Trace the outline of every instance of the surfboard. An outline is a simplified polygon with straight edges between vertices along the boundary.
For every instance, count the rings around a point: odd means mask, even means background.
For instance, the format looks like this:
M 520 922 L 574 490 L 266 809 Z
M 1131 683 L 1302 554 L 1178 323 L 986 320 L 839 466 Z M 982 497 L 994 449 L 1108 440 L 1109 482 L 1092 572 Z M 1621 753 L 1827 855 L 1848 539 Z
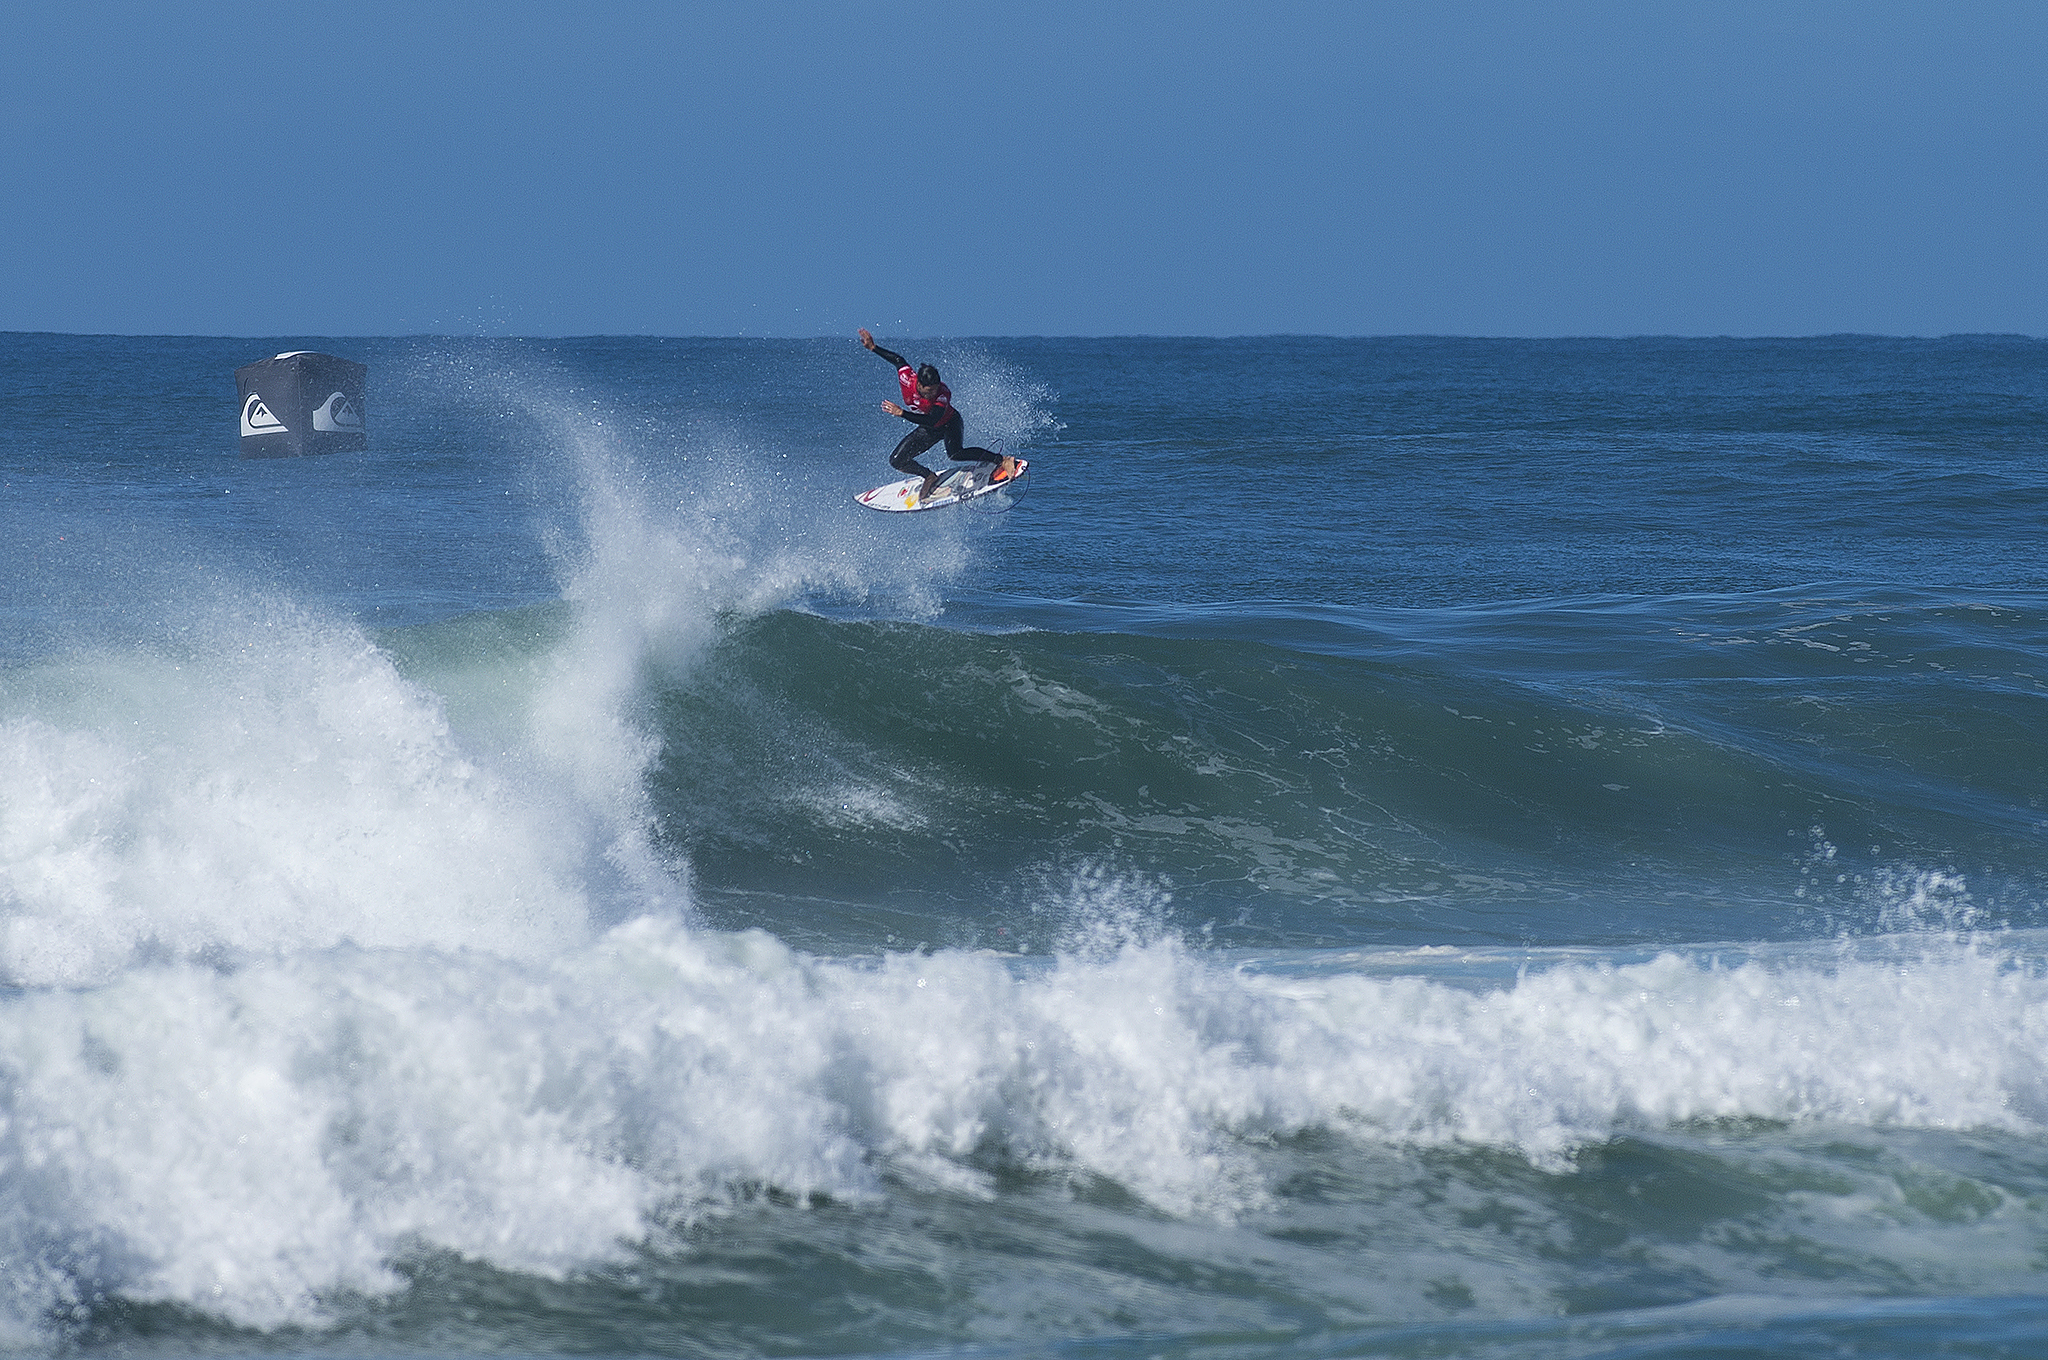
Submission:
M 930 498 L 920 498 L 917 494 L 923 478 L 913 476 L 877 487 L 854 496 L 857 502 L 871 509 L 890 512 L 909 512 L 937 509 L 959 504 L 994 493 L 1008 491 L 1023 478 L 1029 467 L 1028 460 L 1016 459 L 1016 471 L 1011 477 L 998 481 L 990 480 L 998 465 L 978 464 L 966 469 L 955 469 L 944 474 Z

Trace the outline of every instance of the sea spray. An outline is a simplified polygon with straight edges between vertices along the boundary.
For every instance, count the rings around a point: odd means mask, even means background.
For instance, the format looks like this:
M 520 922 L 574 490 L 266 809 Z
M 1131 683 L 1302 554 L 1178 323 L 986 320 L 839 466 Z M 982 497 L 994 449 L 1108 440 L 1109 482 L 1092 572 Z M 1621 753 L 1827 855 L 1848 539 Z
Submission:
M 541 360 L 491 364 L 474 356 L 425 362 L 412 378 L 502 431 L 550 446 L 535 483 L 569 482 L 574 516 L 546 527 L 571 620 L 545 650 L 474 686 L 498 696 L 472 733 L 451 725 L 429 666 L 405 673 L 360 627 L 238 576 L 253 566 L 179 555 L 172 535 L 157 543 L 147 595 L 158 602 L 155 629 L 56 652 L 8 674 L 0 734 L 14 776 L 0 798 L 0 970 L 18 985 L 103 980 L 132 960 L 238 956 L 339 943 L 492 947 L 519 956 L 560 947 L 597 921 L 680 907 L 686 864 L 652 850 L 645 778 L 665 744 L 644 710 L 650 677 L 685 675 L 728 623 L 810 596 L 860 598 L 878 590 L 896 605 L 929 613 L 935 586 L 957 577 L 973 558 L 967 538 L 943 531 L 907 546 L 852 510 L 825 532 L 788 532 L 806 488 L 744 446 L 674 447 L 662 431 L 630 433 Z
M 9 783 L 0 801 L 0 967 L 16 986 L 103 982 L 129 963 L 159 958 L 238 957 L 336 945 L 484 947 L 518 956 L 540 955 L 581 937 L 588 904 L 576 816 L 557 799 L 481 762 L 451 734 L 436 698 L 405 679 L 355 627 L 318 620 L 275 600 L 221 612 L 171 645 L 50 659 L 10 675 L 11 711 L 0 727 Z

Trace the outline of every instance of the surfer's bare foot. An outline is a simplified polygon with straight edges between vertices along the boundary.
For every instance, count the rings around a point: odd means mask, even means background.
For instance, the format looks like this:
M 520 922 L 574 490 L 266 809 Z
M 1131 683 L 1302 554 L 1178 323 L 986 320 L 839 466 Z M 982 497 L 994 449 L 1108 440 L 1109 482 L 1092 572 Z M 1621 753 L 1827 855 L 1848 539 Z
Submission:
M 924 480 L 918 494 L 920 499 L 925 499 L 930 497 L 939 484 L 940 478 L 934 475 L 928 475 Z
M 996 474 L 992 477 L 991 481 L 1000 481 L 1007 480 L 1015 476 L 1016 472 L 1017 460 L 1011 456 L 1004 456 L 1001 460 Z

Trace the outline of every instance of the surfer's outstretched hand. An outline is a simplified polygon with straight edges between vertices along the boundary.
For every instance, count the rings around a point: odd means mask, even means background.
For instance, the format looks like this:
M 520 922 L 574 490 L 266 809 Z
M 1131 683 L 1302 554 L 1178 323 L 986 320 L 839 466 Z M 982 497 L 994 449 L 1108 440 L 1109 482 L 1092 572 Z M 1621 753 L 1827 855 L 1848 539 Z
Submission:
M 876 343 L 870 331 L 861 327 L 858 331 L 858 338 L 865 348 L 871 351 L 875 348 Z

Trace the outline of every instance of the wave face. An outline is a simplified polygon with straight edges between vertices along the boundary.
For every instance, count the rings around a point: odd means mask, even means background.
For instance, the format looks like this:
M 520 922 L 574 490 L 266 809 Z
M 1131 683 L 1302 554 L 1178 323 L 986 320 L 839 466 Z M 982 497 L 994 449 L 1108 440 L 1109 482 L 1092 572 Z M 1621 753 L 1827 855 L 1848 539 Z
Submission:
M 872 516 L 850 494 L 886 476 L 883 372 L 850 344 L 599 340 L 542 344 L 0 338 L 7 571 L 0 593 L 0 1336 L 9 1353 L 908 1354 L 963 1349 L 1235 1356 L 2030 1353 L 2048 1337 L 2048 821 L 2048 575 L 2035 548 L 2042 346 L 2031 342 L 982 341 L 908 347 L 944 368 L 979 441 L 1030 452 L 1033 484 L 993 514 Z M 286 347 L 369 359 L 369 455 L 236 463 L 232 367 Z M 67 392 L 110 392 L 85 425 Z
M 992 920 L 1047 947 L 1028 918 L 1046 883 L 1107 866 L 1150 876 L 1209 942 L 1263 948 L 1378 943 L 1629 943 L 1667 939 L 1773 939 L 1907 925 L 1905 899 L 1946 894 L 1948 916 L 1911 924 L 2036 924 L 2043 877 L 2037 785 L 2048 735 L 2032 667 L 2047 619 L 2039 596 L 1994 602 L 1875 591 L 1864 597 L 1716 597 L 1555 603 L 1444 612 L 1225 605 L 1157 611 L 1019 603 L 1008 613 L 1031 630 L 996 635 L 779 612 L 738 626 L 656 704 L 667 760 L 652 794 L 672 840 L 698 869 L 705 902 L 757 898 L 780 922 L 836 901 L 858 915 L 900 900 L 946 921 L 946 942 L 987 944 Z

